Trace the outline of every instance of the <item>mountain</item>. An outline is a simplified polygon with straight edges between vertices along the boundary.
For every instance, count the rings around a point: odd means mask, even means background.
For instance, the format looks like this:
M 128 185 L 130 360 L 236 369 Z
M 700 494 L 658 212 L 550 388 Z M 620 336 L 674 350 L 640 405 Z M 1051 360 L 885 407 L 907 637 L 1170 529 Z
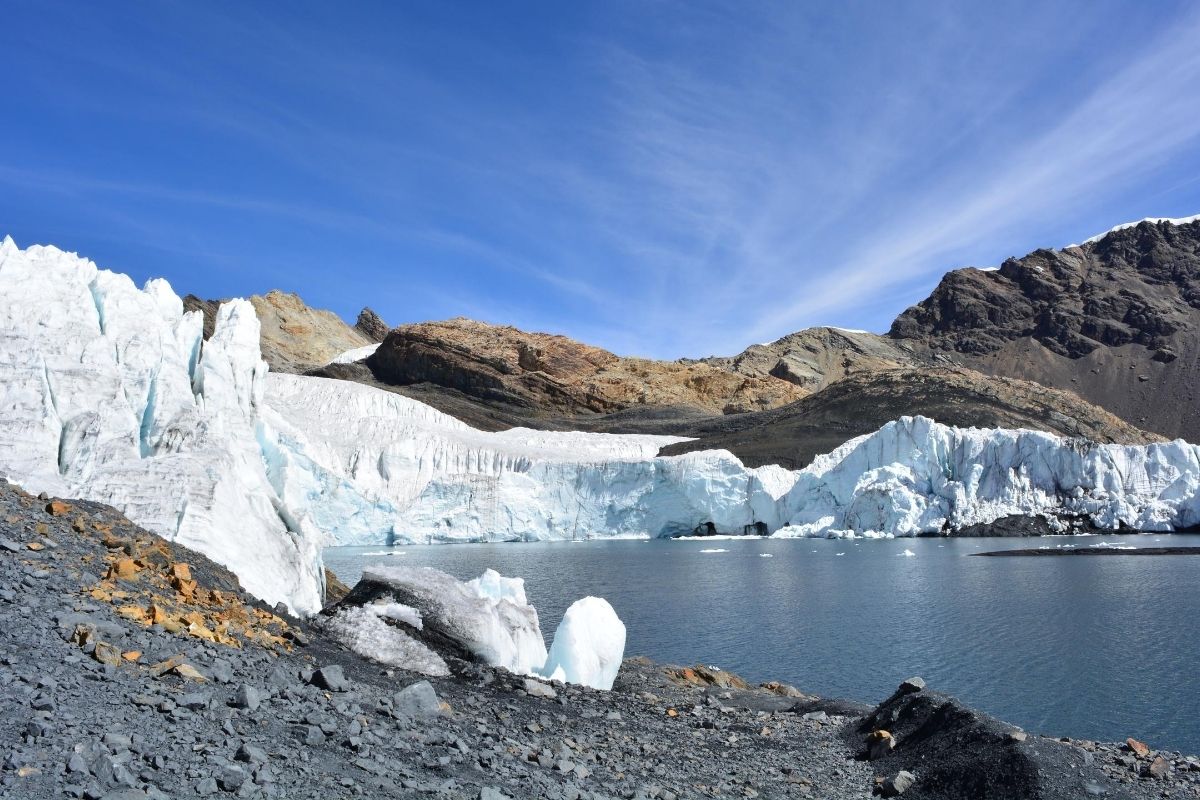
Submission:
M 259 319 L 261 330 L 260 346 L 263 358 L 274 372 L 297 373 L 325 365 L 340 354 L 350 350 L 366 347 L 381 340 L 376 337 L 382 328 L 386 336 L 386 325 L 369 309 L 363 309 L 356 326 L 352 327 L 331 311 L 311 308 L 296 294 L 273 290 L 264 295 L 253 295 L 249 299 Z M 185 311 L 198 310 L 204 315 L 205 340 L 211 335 L 213 320 L 222 301 L 205 300 L 188 294 L 183 300 Z
M 1160 436 L 1147 433 L 1066 391 L 1048 389 L 1028 381 L 993 377 L 959 367 L 893 368 L 853 374 L 802 400 L 768 412 L 723 418 L 697 426 L 697 438 L 664 447 L 662 456 L 701 450 L 723 449 L 734 453 L 748 466 L 775 464 L 797 470 L 849 440 L 870 433 L 901 416 L 927 416 L 949 426 L 1036 430 L 1103 443 L 1142 444 L 1163 440 Z
M 892 325 L 888 338 L 926 356 L 941 356 L 986 374 L 1014 377 L 1073 392 L 1141 428 L 1168 436 L 1200 440 L 1200 218 L 1180 220 L 1148 220 L 1118 227 L 1096 238 L 1058 250 L 1038 250 L 1022 258 L 1006 260 L 997 270 L 961 269 L 948 273 L 929 297 L 901 314 Z

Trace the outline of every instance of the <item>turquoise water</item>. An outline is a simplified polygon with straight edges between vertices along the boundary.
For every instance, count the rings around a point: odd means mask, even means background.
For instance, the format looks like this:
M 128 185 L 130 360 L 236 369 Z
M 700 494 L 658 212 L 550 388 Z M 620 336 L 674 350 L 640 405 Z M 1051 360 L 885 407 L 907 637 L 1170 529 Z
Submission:
M 1022 539 L 905 539 L 873 541 L 737 539 L 618 541 L 335 548 L 326 551 L 327 564 L 348 584 L 357 580 L 365 563 L 433 566 L 466 580 L 491 567 L 505 575 L 523 577 L 548 640 L 568 604 L 588 594 L 606 597 L 628 627 L 627 655 L 641 654 L 663 662 L 715 664 L 755 681 L 781 680 L 813 693 L 877 703 L 908 675 L 920 674 L 934 687 L 1036 733 L 1115 740 L 1135 735 L 1159 747 L 1200 753 L 1200 686 L 1195 672 L 1200 661 L 1200 556 L 1017 558 L 969 558 L 969 553 L 1006 548 L 1078 546 L 1107 542 L 1119 546 L 1200 546 L 1200 535 Z

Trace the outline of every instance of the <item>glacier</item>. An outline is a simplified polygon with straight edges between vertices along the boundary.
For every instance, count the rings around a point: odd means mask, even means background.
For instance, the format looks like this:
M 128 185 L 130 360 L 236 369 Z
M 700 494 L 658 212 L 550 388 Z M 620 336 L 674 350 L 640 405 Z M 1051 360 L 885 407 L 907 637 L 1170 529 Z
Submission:
M 269 374 L 265 399 L 275 438 L 264 449 L 272 453 L 269 473 L 300 529 L 324 530 L 339 544 L 415 544 L 463 541 L 522 541 L 680 535 L 698 530 L 731 534 L 765 532 L 780 537 L 881 537 L 937 534 L 1014 515 L 1042 515 L 1053 525 L 1064 518 L 1086 518 L 1100 527 L 1159 531 L 1190 527 L 1200 522 L 1200 460 L 1196 446 L 1180 441 L 1142 446 L 1099 445 L 1028 430 L 958 429 L 921 417 L 904 417 L 845 444 L 797 472 L 774 466 L 749 469 L 727 451 L 707 451 L 657 458 L 658 448 L 677 437 L 551 432 L 520 429 L 485 434 L 413 400 L 369 387 L 329 379 Z
M 1031 431 L 951 428 L 920 417 L 904 417 L 819 457 L 801 471 L 772 466 L 749 469 L 726 450 L 657 457 L 660 447 L 681 437 L 513 429 L 495 433 L 479 431 L 420 402 L 378 388 L 332 379 L 269 373 L 259 353 L 259 323 L 250 304 L 237 300 L 221 305 L 212 337 L 204 342 L 200 314 L 183 312 L 181 300 L 164 280 L 152 280 L 139 290 L 129 278 L 52 247 L 19 248 L 5 237 L 0 254 L 0 473 L 29 490 L 107 502 L 147 528 L 199 551 L 232 569 L 251 593 L 306 614 L 319 609 L 323 592 L 322 547 L 335 544 L 373 545 L 761 533 L 782 537 L 874 537 L 937 534 L 1014 515 L 1040 515 L 1050 522 L 1083 517 L 1100 527 L 1163 531 L 1200 525 L 1200 457 L 1196 446 L 1180 441 L 1142 446 L 1098 445 Z

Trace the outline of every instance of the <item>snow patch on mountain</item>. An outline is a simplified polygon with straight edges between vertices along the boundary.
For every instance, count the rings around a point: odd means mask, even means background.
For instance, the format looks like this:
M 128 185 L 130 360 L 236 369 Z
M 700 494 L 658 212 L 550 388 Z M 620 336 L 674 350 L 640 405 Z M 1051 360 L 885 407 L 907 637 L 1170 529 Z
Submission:
M 375 353 L 379 346 L 379 342 L 364 346 L 351 349 L 341 353 L 334 357 L 328 364 L 354 363 L 365 359 Z
M 1085 239 L 1082 244 L 1089 244 L 1097 242 L 1112 233 L 1135 227 L 1144 222 L 1154 224 L 1165 223 L 1178 226 L 1200 221 L 1200 214 L 1181 218 L 1146 218 L 1136 221 L 1119 224 L 1100 234 Z M 1061 249 L 1079 246 L 1081 244 L 1070 244 Z

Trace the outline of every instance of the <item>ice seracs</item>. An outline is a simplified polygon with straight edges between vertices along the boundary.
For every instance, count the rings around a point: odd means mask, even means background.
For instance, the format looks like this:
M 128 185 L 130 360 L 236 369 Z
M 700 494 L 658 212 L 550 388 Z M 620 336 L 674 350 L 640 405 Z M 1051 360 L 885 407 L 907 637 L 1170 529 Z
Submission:
M 258 351 L 259 325 L 253 309 L 245 300 L 222 305 L 210 342 L 202 342 L 202 319 L 198 313 L 184 314 L 182 302 L 165 281 L 152 280 L 139 290 L 128 277 L 99 269 L 90 261 L 51 247 L 19 248 L 7 237 L 0 248 L 0 474 L 30 490 L 110 503 L 139 524 L 201 552 L 234 570 L 248 590 L 271 603 L 283 601 L 298 613 L 319 609 L 322 591 L 321 542 L 288 530 L 266 475 L 256 438 L 266 370 Z

